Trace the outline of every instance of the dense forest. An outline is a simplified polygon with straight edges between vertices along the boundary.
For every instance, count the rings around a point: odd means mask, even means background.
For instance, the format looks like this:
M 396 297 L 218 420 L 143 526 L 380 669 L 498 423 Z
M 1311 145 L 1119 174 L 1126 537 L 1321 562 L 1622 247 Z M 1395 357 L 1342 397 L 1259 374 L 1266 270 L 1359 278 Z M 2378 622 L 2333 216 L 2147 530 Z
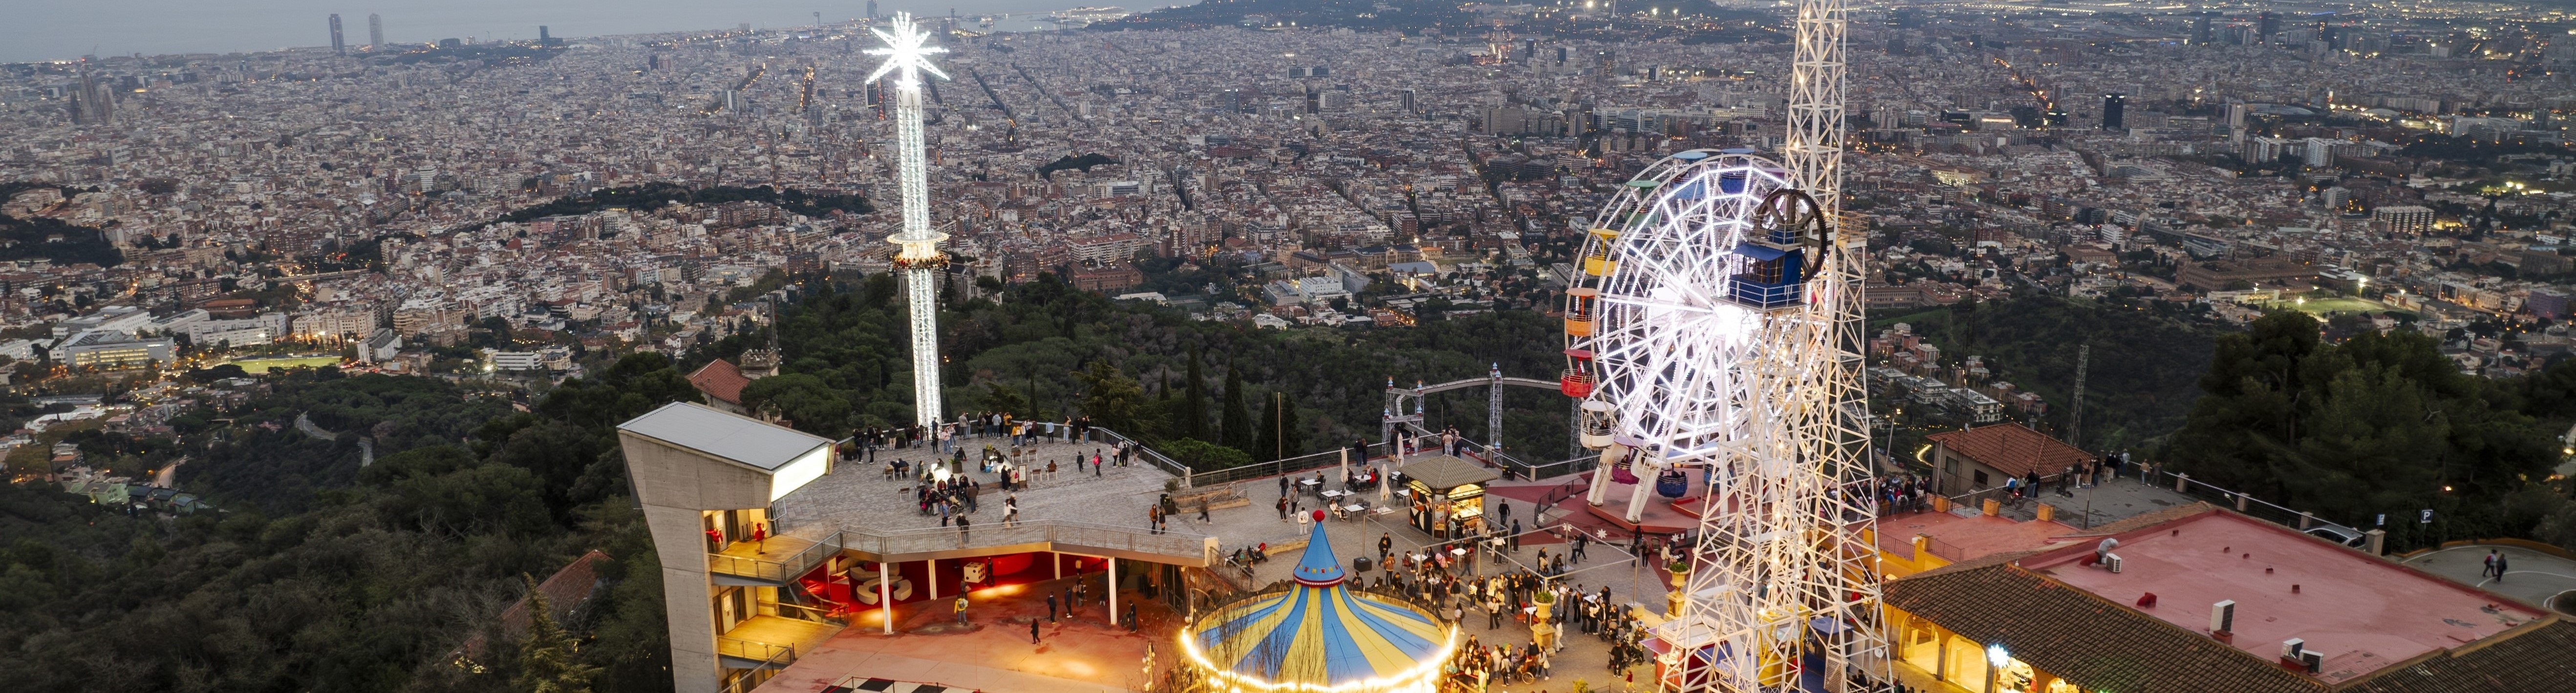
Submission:
M 1184 439 L 1224 445 L 1257 460 L 1327 449 L 1357 437 L 1378 438 L 1387 382 L 1440 382 L 1482 376 L 1497 363 L 1506 375 L 1550 379 L 1561 366 L 1559 325 L 1535 311 L 1506 311 L 1402 329 L 1264 330 L 1233 322 L 1195 321 L 1178 311 L 1143 302 L 1111 300 L 1042 274 L 1039 280 L 1006 288 L 987 284 L 989 296 L 943 301 L 944 396 L 951 412 L 996 411 L 1054 421 L 1087 414 L 1103 426 L 1166 443 Z M 912 393 L 905 321 L 892 278 L 879 275 L 854 282 L 802 277 L 805 301 L 784 311 L 775 332 L 785 356 L 781 376 L 756 381 L 744 393 L 747 407 L 776 407 L 795 427 L 837 439 L 854 429 L 910 423 Z M 1550 390 L 1507 389 L 1504 439 L 1530 463 L 1565 457 L 1566 400 Z M 1478 441 L 1486 438 L 1486 393 L 1475 388 L 1432 396 L 1424 407 L 1429 426 L 1455 426 Z M 769 338 L 766 330 L 730 337 L 701 351 L 688 365 L 734 355 Z M 1086 406 L 1103 387 L 1131 388 L 1151 403 L 1101 413 Z M 1277 430 L 1283 420 L 1295 421 L 1294 446 L 1262 438 L 1263 431 L 1227 432 L 1226 420 Z
M 833 213 L 866 214 L 875 210 L 869 201 L 857 195 L 818 194 L 792 188 L 718 186 L 694 189 L 666 182 L 654 182 L 635 187 L 605 188 L 578 195 L 569 195 L 541 204 L 516 210 L 499 217 L 496 221 L 523 222 L 550 216 L 587 214 L 611 208 L 650 210 L 675 202 L 703 205 L 742 201 L 764 202 L 809 217 L 824 217 Z M 478 228 L 492 222 L 474 225 Z
M 2190 378 L 2175 375 L 2199 372 L 2207 366 L 2217 337 L 2226 330 L 2202 320 L 2111 302 L 2078 301 L 2054 296 L 2034 295 L 1981 303 L 1963 302 L 1950 307 L 1895 316 L 1873 316 L 1873 334 L 1903 322 L 1941 349 L 1945 363 L 1979 355 L 1996 376 L 2051 402 L 2051 414 L 2033 425 L 2064 433 L 2079 352 L 2084 344 L 2091 344 L 2082 429 L 2085 448 L 2100 450 L 2132 449 L 2178 429 L 2199 394 Z
M 172 519 L 133 515 L 40 484 L 0 487 L 0 633 L 0 674 L 18 691 L 530 691 L 543 679 L 573 691 L 668 691 L 667 646 L 657 558 L 627 492 L 613 425 L 666 402 L 698 397 L 671 361 L 640 353 L 532 396 L 476 392 L 442 380 L 301 370 L 266 375 L 250 404 L 231 411 L 198 410 L 173 419 L 179 442 L 86 433 L 82 449 L 138 473 L 184 457 L 177 482 L 223 509 Z M 1554 368 L 1555 326 L 1537 314 L 1509 312 L 1411 329 L 1263 331 L 1079 292 L 1050 277 L 984 298 L 953 299 L 944 318 L 954 406 L 1059 418 L 1079 415 L 1162 440 L 1167 450 L 1212 467 L 1245 462 L 1261 450 L 1312 451 L 1375 432 L 1386 378 L 1444 380 L 1481 375 L 1495 361 L 1513 375 L 1543 375 Z M 808 276 L 776 332 L 789 358 L 785 374 L 756 382 L 745 397 L 790 416 L 798 427 L 845 436 L 849 427 L 909 421 L 909 367 L 893 283 L 883 276 L 848 283 Z M 592 549 L 610 555 L 606 589 L 557 636 L 505 637 L 495 617 L 538 580 Z M 1564 446 L 1562 397 L 1533 391 L 1513 394 L 1506 439 L 1544 451 Z M 1428 404 L 1426 414 L 1481 435 L 1484 394 L 1471 389 Z M 733 355 L 763 333 L 707 344 L 694 360 Z M 360 437 L 374 440 L 375 462 L 361 467 Z
M 2565 489 L 2546 485 L 2561 457 L 2556 435 L 2576 419 L 2576 367 L 2563 361 L 2532 377 L 2500 381 L 2463 374 L 2429 336 L 2410 332 L 2365 332 L 2338 344 L 2321 341 L 2317 321 L 2304 313 L 2282 312 L 2259 319 L 2245 332 L 2222 336 L 2196 385 L 2205 395 L 2192 406 L 2187 423 L 2155 457 L 2208 482 L 2354 527 L 2374 527 L 2380 514 L 2403 519 L 2388 523 L 2390 545 L 2403 550 L 2463 538 L 2530 537 L 2576 547 L 2576 503 L 2569 503 Z M 2436 511 L 2433 524 L 2407 521 L 2426 509 Z
M 626 493 L 611 426 L 655 405 L 694 394 L 665 358 L 647 353 L 626 358 L 589 379 L 569 381 L 548 393 L 528 412 L 432 378 L 342 377 L 330 369 L 273 374 L 270 392 L 225 423 L 210 412 L 190 414 L 179 483 L 226 509 L 171 519 L 131 516 L 42 484 L 0 487 L 0 586 L 0 676 L 16 691 L 529 691 L 541 680 L 589 684 L 605 691 L 669 690 L 658 561 Z M 538 580 L 591 549 L 615 559 L 601 573 L 612 583 L 560 637 L 517 642 L 498 635 L 496 615 Z M 374 436 L 378 459 L 362 469 L 355 438 Z M 321 441 L 292 425 L 300 413 L 338 440 Z

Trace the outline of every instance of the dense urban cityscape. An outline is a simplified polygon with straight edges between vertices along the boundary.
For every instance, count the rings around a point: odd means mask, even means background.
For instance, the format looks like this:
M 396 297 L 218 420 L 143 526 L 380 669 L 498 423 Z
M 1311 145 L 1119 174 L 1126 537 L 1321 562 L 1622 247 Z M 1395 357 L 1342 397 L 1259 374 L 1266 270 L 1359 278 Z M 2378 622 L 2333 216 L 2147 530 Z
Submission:
M 276 17 L 313 26 L 313 46 L 238 53 L 91 55 L 0 65 L 0 529 L 0 675 L 40 690 L 875 691 L 2576 691 L 2576 337 L 2567 327 L 2576 285 L 2576 7 L 2488 2 L 1566 2 L 1522 4 L 1208 0 L 1191 6 L 1021 12 L 819 7 L 809 24 L 519 40 L 414 35 L 387 14 Z

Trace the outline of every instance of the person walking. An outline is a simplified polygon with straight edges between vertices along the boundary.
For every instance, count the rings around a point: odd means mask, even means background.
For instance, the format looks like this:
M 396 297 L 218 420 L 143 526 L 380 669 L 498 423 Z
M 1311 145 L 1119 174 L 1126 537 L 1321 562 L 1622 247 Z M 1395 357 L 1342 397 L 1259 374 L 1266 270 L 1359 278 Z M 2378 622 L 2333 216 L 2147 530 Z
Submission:
M 1208 503 L 1203 500 L 1198 505 L 1198 521 L 1204 524 L 1211 522 Z
M 1040 626 L 1038 622 L 1033 619 L 1030 622 L 1030 638 L 1033 645 L 1039 644 L 1040 640 Z
M 1577 528 L 1571 552 L 1574 562 L 1579 563 L 1586 557 L 1586 548 L 1589 542 L 1589 534 Z
M 971 541 L 969 533 L 970 531 L 970 524 L 967 517 L 961 515 L 956 518 L 956 525 L 959 531 L 959 535 L 961 544 Z
M 1005 502 L 1005 513 L 1004 524 L 1006 527 L 1015 525 L 1018 520 L 1019 510 L 1016 493 L 1006 497 Z
M 2500 584 L 2507 573 L 2508 565 L 2508 560 L 2506 556 L 2502 554 L 2497 554 L 2494 563 L 2494 580 Z
M 962 594 L 954 601 L 952 612 L 956 626 L 968 626 L 968 618 L 966 612 L 969 606 L 968 598 Z
M 1498 500 L 1496 511 L 1496 516 L 1498 520 L 1508 522 L 1511 518 L 1511 507 L 1507 500 Z
M 1131 601 L 1127 606 L 1123 617 L 1127 630 L 1132 633 L 1137 632 L 1139 628 L 1136 606 Z
M 2485 578 L 2493 576 L 2496 572 L 2496 568 L 2499 557 L 2498 550 L 2491 549 L 2489 553 L 2484 557 L 2481 572 L 2481 578 Z

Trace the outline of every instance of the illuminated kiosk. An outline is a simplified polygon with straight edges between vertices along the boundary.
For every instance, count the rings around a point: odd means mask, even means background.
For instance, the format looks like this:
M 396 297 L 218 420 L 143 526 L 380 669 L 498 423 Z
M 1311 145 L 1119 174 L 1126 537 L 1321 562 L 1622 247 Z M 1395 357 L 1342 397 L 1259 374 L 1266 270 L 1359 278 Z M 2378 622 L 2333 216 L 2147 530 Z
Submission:
M 1292 575 L 1296 584 L 1283 590 L 1257 595 L 1202 615 L 1179 636 L 1187 660 L 1209 691 L 1299 691 L 1343 693 L 1410 692 L 1429 693 L 1436 689 L 1443 664 L 1455 647 L 1455 629 L 1442 627 L 1433 616 L 1405 603 L 1344 588 L 1345 573 L 1327 542 L 1320 510 L 1307 546 Z

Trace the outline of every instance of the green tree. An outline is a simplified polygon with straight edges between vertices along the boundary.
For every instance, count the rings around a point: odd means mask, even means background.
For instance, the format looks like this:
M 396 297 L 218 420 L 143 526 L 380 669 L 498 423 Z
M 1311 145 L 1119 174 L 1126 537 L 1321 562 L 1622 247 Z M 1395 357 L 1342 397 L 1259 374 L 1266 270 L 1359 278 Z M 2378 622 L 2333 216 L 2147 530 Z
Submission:
M 849 400 L 818 376 L 802 373 L 787 373 L 764 378 L 752 382 L 743 388 L 741 396 L 745 407 L 753 411 L 766 411 L 772 407 L 796 429 L 819 435 L 836 436 L 849 429 L 852 410 Z
M 2556 457 L 2554 440 L 2531 417 L 2498 403 L 2512 401 L 2509 387 L 2461 373 L 2429 336 L 2408 332 L 2385 335 L 2367 331 L 2340 344 L 2321 344 L 2315 318 L 2285 311 L 2258 319 L 2248 332 L 2222 337 L 2201 386 L 2205 393 L 2165 450 L 2168 459 L 2195 478 L 2357 527 L 2377 514 L 2410 515 L 2421 509 L 2437 509 L 2447 527 L 2470 533 L 2529 534 L 2541 511 L 2506 511 L 2500 501 L 2544 476 Z M 2410 527 L 2391 540 L 2402 547 L 2439 541 L 2440 534 L 2420 535 Z
M 1212 438 L 1207 429 L 1206 414 L 1207 404 L 1202 367 L 1203 354 L 1199 347 L 1193 346 L 1189 354 L 1186 370 L 1185 396 L 1178 414 L 1182 417 L 1178 432 L 1181 436 L 1204 441 Z
M 1255 450 L 1256 436 L 1253 429 L 1251 417 L 1245 399 L 1245 388 L 1238 370 L 1229 363 L 1226 373 L 1226 378 L 1220 422 L 1220 433 L 1224 445 L 1244 452 L 1256 458 L 1261 454 Z
M 578 643 L 573 634 L 559 626 L 553 619 L 547 598 L 533 578 L 522 573 L 522 580 L 527 589 L 529 622 L 527 633 L 520 645 L 518 673 L 513 682 L 513 689 L 525 693 L 588 693 L 591 689 L 591 681 L 600 674 L 601 668 L 577 661 Z
M 1210 471 L 1247 465 L 1253 462 L 1252 457 L 1237 449 L 1194 439 L 1178 438 L 1157 443 L 1156 448 L 1175 460 L 1195 470 Z
M 1029 415 L 1029 401 L 1021 392 L 1001 382 L 987 383 L 987 389 L 980 399 L 981 405 L 987 410 L 997 412 L 1007 412 L 1023 418 Z
M 1085 397 L 1081 405 L 1083 411 L 1096 425 L 1122 432 L 1151 430 L 1160 425 L 1160 418 L 1152 402 L 1144 394 L 1140 384 L 1104 360 L 1092 360 L 1086 369 L 1075 374 L 1085 387 Z

